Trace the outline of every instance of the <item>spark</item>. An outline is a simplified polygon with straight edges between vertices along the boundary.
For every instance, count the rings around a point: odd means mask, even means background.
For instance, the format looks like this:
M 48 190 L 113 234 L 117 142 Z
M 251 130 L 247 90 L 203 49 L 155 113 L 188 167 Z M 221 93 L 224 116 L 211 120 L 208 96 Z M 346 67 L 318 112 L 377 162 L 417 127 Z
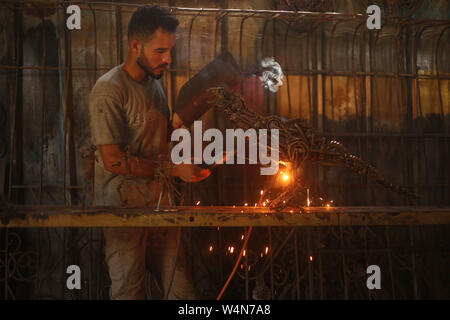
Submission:
M 269 250 L 269 247 L 266 246 L 265 251 L 266 256 Z
M 213 248 L 213 246 L 210 246 L 209 249 L 210 252 L 212 252 Z
M 244 238 L 244 235 L 241 235 L 241 240 L 245 239 Z
M 290 210 L 291 215 L 293 213 L 295 212 L 292 210 Z
M 255 202 L 254 207 L 257 207 L 257 203 L 256 204 Z
M 243 252 L 243 256 L 247 255 L 246 254 L 246 250 L 244 248 Z
M 309 188 L 307 188 L 307 207 L 309 207 L 311 202 L 310 201 L 310 195 Z
M 310 263 L 311 262 L 313 261 L 313 257 L 311 256 L 309 256 Z
M 260 195 L 263 195 L 264 191 L 262 189 L 260 192 Z
M 234 246 L 230 247 L 230 253 L 232 254 L 234 251 L 234 247 L 232 247 Z
M 282 177 L 283 181 L 287 182 L 290 178 L 291 177 L 287 174 L 283 174 Z
M 243 210 L 239 211 L 242 213 L 243 213 Z
M 245 203 L 244 206 L 248 206 L 248 203 Z
M 220 227 L 217 227 L 217 230 L 220 230 Z
M 195 204 L 198 206 L 199 205 L 201 201 L 199 201 Z

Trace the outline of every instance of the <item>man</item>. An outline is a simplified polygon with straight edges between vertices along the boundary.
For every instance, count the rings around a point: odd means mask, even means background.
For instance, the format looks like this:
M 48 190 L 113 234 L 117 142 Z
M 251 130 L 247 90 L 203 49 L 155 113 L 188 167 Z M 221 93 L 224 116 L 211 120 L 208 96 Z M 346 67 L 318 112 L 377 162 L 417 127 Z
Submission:
M 171 50 L 175 44 L 175 32 L 179 22 L 168 10 L 156 5 L 146 5 L 138 8 L 132 16 L 128 26 L 129 53 L 124 63 L 114 68 L 99 78 L 91 92 L 89 99 L 89 108 L 91 116 L 91 130 L 94 143 L 97 147 L 96 164 L 95 168 L 96 200 L 97 205 L 123 206 L 155 206 L 159 199 L 162 205 L 169 203 L 168 193 L 164 191 L 162 199 L 159 198 L 162 187 L 157 177 L 159 173 L 178 177 L 187 182 L 194 182 L 202 180 L 209 176 L 210 172 L 197 166 L 184 164 L 175 166 L 168 161 L 159 161 L 168 158 L 168 137 L 169 127 L 177 128 L 182 126 L 182 122 L 176 113 L 172 116 L 167 104 L 165 94 L 158 80 L 171 62 Z M 105 256 L 111 280 L 111 299 L 149 299 L 146 288 L 146 267 L 149 267 L 164 295 L 171 299 L 195 299 L 194 289 L 187 271 L 182 246 L 176 247 L 180 228 L 104 228 L 105 244 Z M 145 255 L 148 247 L 149 255 Z

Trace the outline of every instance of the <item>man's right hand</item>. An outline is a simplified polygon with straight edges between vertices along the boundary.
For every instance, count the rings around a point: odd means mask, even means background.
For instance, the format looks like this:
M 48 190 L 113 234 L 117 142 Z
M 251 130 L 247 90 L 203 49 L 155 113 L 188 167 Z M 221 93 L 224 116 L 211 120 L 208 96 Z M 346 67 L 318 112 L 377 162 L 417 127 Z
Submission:
M 211 174 L 210 170 L 206 169 L 204 169 L 194 164 L 178 164 L 180 165 L 175 165 L 175 166 L 172 170 L 172 176 L 174 176 L 178 177 L 184 181 L 187 182 L 197 182 L 201 181 L 205 179 Z

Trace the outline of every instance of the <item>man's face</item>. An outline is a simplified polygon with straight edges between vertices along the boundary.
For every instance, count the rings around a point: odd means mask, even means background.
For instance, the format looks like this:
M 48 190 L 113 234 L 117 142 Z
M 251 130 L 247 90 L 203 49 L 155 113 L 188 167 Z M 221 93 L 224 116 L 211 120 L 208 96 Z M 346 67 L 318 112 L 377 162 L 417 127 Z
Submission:
M 175 34 L 167 31 L 159 27 L 154 33 L 149 41 L 143 43 L 137 63 L 142 70 L 149 76 L 155 79 L 160 79 L 162 76 L 164 71 L 172 61 L 171 56 L 171 49 L 174 47 L 176 38 Z

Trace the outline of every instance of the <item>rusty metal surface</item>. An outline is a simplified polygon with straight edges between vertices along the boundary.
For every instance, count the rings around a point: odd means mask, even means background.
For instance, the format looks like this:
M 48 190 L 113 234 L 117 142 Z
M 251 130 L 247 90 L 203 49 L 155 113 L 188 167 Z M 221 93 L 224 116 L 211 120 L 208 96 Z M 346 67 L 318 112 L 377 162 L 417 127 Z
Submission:
M 450 208 L 422 207 L 316 207 L 288 208 L 280 212 L 274 212 L 267 208 L 242 206 L 243 207 L 192 207 L 160 208 L 160 212 L 155 211 L 155 208 L 99 208 L 85 209 L 69 207 L 64 208 L 56 207 L 37 207 L 18 206 L 0 214 L 0 227 L 14 228 L 47 227 L 81 227 L 172 226 L 199 227 L 222 226 L 348 226 L 403 225 L 417 225 L 450 224 Z

